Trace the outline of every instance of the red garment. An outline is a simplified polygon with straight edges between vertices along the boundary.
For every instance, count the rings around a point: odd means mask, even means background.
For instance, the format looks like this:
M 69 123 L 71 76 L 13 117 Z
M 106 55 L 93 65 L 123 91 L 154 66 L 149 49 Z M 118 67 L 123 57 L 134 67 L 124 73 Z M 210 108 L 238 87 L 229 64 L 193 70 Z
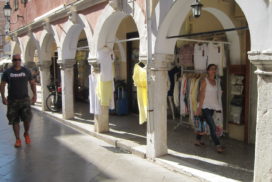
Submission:
M 180 48 L 179 58 L 181 66 L 184 66 L 189 67 L 194 66 L 193 59 L 194 50 L 194 46 L 189 44 L 188 45 L 184 45 L 184 46 Z

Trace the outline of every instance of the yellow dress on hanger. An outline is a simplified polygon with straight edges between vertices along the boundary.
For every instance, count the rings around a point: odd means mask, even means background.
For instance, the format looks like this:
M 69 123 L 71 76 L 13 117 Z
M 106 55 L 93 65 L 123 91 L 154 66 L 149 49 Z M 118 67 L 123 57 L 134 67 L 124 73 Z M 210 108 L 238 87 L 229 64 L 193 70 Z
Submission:
M 148 104 L 147 99 L 147 74 L 146 69 L 141 67 L 137 64 L 135 64 L 134 69 L 133 77 L 134 83 L 137 88 L 137 98 L 139 110 L 139 123 L 142 124 L 147 121 L 147 108 Z
M 110 106 L 111 101 L 113 94 L 113 81 L 104 81 L 106 82 L 101 81 L 100 76 L 100 74 L 97 79 L 97 86 L 96 90 L 97 96 L 100 102 L 101 106 Z

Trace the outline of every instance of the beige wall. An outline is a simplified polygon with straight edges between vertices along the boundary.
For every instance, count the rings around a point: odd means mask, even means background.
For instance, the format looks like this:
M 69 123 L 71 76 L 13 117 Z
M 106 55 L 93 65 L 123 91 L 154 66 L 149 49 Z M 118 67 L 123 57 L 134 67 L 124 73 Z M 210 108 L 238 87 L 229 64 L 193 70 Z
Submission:
M 126 42 L 122 43 L 120 43 L 124 49 L 123 50 L 125 54 L 122 58 L 121 53 L 121 51 L 118 46 L 119 45 L 115 44 L 114 49 L 115 54 L 118 59 L 117 59 L 115 64 L 116 70 L 121 71 L 117 73 L 114 75 L 118 75 L 118 79 L 125 80 L 127 79 L 127 70 L 126 49 Z M 120 24 L 116 34 L 117 38 L 120 40 L 126 39 L 126 34 L 129 32 L 134 32 L 138 31 L 133 19 L 130 16 L 126 18 Z M 119 66 L 119 68 L 116 67 Z

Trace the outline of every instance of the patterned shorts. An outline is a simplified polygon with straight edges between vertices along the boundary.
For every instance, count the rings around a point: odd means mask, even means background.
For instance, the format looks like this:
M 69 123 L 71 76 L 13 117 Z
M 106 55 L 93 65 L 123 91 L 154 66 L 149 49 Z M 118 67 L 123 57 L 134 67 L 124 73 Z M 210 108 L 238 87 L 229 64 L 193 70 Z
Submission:
M 21 121 L 28 121 L 30 122 L 32 118 L 32 115 L 30 103 L 30 99 L 28 98 L 20 100 L 18 100 L 8 101 L 7 113 L 7 117 L 9 121 L 9 125 L 14 125 L 12 124 L 18 123 Z

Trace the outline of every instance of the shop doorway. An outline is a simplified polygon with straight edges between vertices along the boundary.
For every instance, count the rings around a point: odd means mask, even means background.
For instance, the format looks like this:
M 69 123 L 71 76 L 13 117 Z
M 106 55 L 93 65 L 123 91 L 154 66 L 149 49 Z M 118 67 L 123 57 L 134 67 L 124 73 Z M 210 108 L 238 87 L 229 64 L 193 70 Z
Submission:
M 89 113 L 89 75 L 91 74 L 90 70 L 90 66 L 88 62 L 88 58 L 89 50 L 87 38 L 84 30 L 82 30 L 79 36 L 77 46 L 77 50 L 75 54 L 75 58 L 76 62 L 74 65 L 74 90 L 75 110 L 75 116 L 82 119 L 86 119 L 93 118 Z
M 135 86 L 132 78 L 133 76 L 133 71 L 135 64 L 137 64 L 139 61 L 139 41 L 137 40 L 138 41 L 133 41 L 127 42 L 127 82 L 128 88 L 127 86 L 128 100 L 128 104 L 129 110 L 130 112 L 138 114 L 139 112 L 137 100 L 137 90 Z M 138 38 L 139 36 L 138 32 L 133 32 L 131 33 L 127 33 L 126 39 Z
M 113 51 L 115 56 L 114 65 L 114 74 L 115 90 L 114 95 L 115 109 L 110 112 L 110 125 L 111 129 L 120 132 L 124 133 L 124 138 L 130 138 L 132 142 L 143 145 L 146 144 L 146 124 L 139 125 L 139 115 L 137 97 L 137 90 L 134 84 L 133 77 L 134 68 L 135 64 L 139 63 L 139 50 L 140 44 L 139 33 L 136 24 L 131 16 L 126 16 L 120 23 L 115 34 L 116 38 L 113 47 Z M 126 111 L 122 110 L 122 107 L 119 107 L 118 104 L 124 104 L 125 102 Z
M 245 30 L 241 31 L 214 33 L 204 33 L 219 30 L 223 30 L 229 27 L 247 27 L 247 22 L 238 5 L 233 2 L 227 7 L 231 10 L 235 9 L 235 14 L 227 12 L 220 8 L 220 3 L 210 4 L 207 1 L 205 5 L 213 8 L 207 8 L 201 12 L 200 18 L 193 18 L 189 10 L 183 7 L 181 2 L 176 2 L 175 5 L 180 6 L 179 11 L 168 12 L 173 17 L 172 22 L 166 18 L 170 22 L 167 27 L 162 27 L 163 32 L 170 32 L 173 34 L 163 35 L 161 39 L 157 37 L 157 43 L 161 43 L 155 48 L 158 52 L 162 51 L 175 53 L 175 62 L 173 66 L 178 65 L 179 72 L 174 76 L 174 83 L 178 83 L 177 92 L 177 103 L 175 106 L 175 99 L 173 104 L 181 117 L 173 119 L 173 115 L 171 109 L 171 105 L 168 103 L 168 116 L 169 114 L 167 129 L 168 134 L 167 143 L 169 150 L 169 154 L 173 156 L 181 163 L 189 163 L 198 169 L 208 171 L 217 175 L 243 181 L 251 181 L 253 176 L 254 160 L 254 146 L 247 143 L 247 134 L 249 121 L 249 86 L 252 78 L 248 74 L 247 48 L 250 41 L 247 37 Z M 199 145 L 195 147 L 196 135 L 194 113 L 192 106 L 194 103 L 185 103 L 186 107 L 181 114 L 181 102 L 184 102 L 184 98 L 181 98 L 180 94 L 185 92 L 186 99 L 193 97 L 192 91 L 190 87 L 195 84 L 200 75 L 205 74 L 208 63 L 219 60 L 215 53 L 221 53 L 223 49 L 222 60 L 226 61 L 218 63 L 218 78 L 220 78 L 223 91 L 221 99 L 223 109 L 222 109 L 220 123 L 221 129 L 218 133 L 222 145 L 226 147 L 225 154 L 222 155 L 217 153 L 214 143 L 209 135 L 205 135 L 204 146 Z M 207 50 L 208 54 L 207 61 L 201 70 L 196 61 L 198 56 L 204 56 L 205 46 L 219 47 L 214 52 Z M 186 80 L 187 86 L 185 90 L 182 88 L 184 75 Z M 242 177 L 235 176 L 233 172 L 239 168 L 238 170 Z M 215 161 L 226 163 L 228 167 L 224 167 Z M 178 26 L 177 17 L 183 20 Z M 197 54 L 196 54 L 199 47 L 204 48 Z M 170 35 L 177 36 L 170 40 Z M 189 13 L 181 15 L 181 11 Z M 191 35 L 199 32 L 198 36 Z M 244 165 L 243 161 L 250 161 Z M 240 23 L 238 25 L 238 13 Z M 166 50 L 171 48 L 171 52 Z M 231 23 L 227 26 L 230 21 Z
M 58 54 L 57 52 L 53 52 L 53 54 L 51 58 L 51 63 L 52 61 L 50 68 L 50 84 L 54 84 L 55 83 L 59 88 L 61 85 L 61 76 L 60 67 L 58 63 L 57 64 L 58 58 Z

